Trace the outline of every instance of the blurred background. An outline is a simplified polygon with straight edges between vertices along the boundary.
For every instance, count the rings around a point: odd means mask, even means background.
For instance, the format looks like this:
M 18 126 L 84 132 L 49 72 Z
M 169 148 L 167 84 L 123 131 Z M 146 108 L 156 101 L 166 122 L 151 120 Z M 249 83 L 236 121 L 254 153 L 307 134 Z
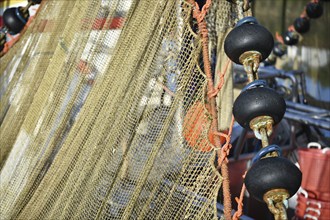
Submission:
M 323 108 L 330 109 L 330 35 L 330 1 L 322 1 L 323 7 L 323 15 L 319 18 L 315 19 L 311 19 L 310 25 L 310 30 L 306 33 L 302 35 L 301 40 L 296 46 L 288 46 L 288 53 L 280 59 L 277 59 L 276 66 L 277 68 L 287 70 L 302 70 L 306 75 L 307 102 L 311 105 Z M 293 24 L 294 20 L 300 16 L 309 0 L 254 0 L 252 6 L 253 13 L 260 23 L 270 30 L 274 37 L 276 33 L 283 34 L 289 26 Z

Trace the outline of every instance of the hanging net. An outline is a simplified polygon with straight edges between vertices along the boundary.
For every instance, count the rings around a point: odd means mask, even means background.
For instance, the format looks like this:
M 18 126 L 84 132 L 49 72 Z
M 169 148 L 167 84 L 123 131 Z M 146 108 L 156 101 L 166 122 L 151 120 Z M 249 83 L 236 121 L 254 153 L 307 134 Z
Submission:
M 201 39 L 195 19 L 192 15 L 194 5 L 189 2 L 177 0 L 111 0 L 48 0 L 42 2 L 36 17 L 16 44 L 1 59 L 0 151 L 0 211 L 1 219 L 216 219 L 218 215 L 216 207 L 217 197 L 223 179 L 216 167 L 216 153 L 219 149 L 215 147 L 210 133 L 211 119 L 207 97 L 207 80 L 203 68 Z M 213 1 L 206 18 L 209 35 L 209 50 L 213 73 L 223 71 L 227 62 L 223 49 L 223 39 L 238 18 L 240 5 L 222 1 Z M 232 85 L 229 66 L 223 79 L 214 74 L 215 82 L 224 80 L 223 87 L 217 97 L 220 130 L 227 130 L 231 121 Z

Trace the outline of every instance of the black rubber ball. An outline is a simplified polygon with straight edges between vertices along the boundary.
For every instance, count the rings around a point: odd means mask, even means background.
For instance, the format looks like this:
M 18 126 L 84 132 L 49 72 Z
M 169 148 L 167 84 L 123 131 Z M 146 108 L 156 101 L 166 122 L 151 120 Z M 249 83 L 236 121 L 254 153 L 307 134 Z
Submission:
M 250 128 L 249 124 L 251 120 L 259 116 L 269 116 L 273 118 L 275 124 L 281 121 L 284 115 L 286 108 L 286 104 L 282 96 L 280 96 L 277 92 L 272 89 L 265 87 L 259 87 L 255 88 L 252 88 L 245 91 L 240 94 L 235 101 L 233 107 L 233 113 L 236 120 L 242 127 L 246 128 Z
M 310 22 L 308 18 L 304 17 L 300 17 L 296 19 L 295 18 L 294 25 L 293 23 L 295 29 L 297 32 L 302 34 L 308 32 L 310 28 Z
M 273 50 L 273 52 L 276 56 L 281 57 L 287 53 L 287 49 L 286 45 L 283 45 L 283 44 L 279 42 L 275 42 Z
M 13 35 L 18 33 L 21 32 L 28 20 L 29 16 L 29 14 L 28 13 L 24 14 L 21 9 L 21 7 L 17 8 L 9 8 L 4 11 L 3 18 L 4 23 L 10 33 L 13 34 Z
M 307 4 L 306 8 L 306 12 L 309 18 L 313 18 L 313 19 L 321 17 L 323 13 L 323 8 L 321 4 L 319 3 L 317 3 L 311 2 Z
M 299 42 L 299 35 L 293 31 L 287 31 L 283 36 L 283 40 L 285 44 L 290 46 L 295 45 Z
M 257 51 L 261 54 L 262 58 L 261 58 L 260 62 L 264 60 L 268 57 L 271 52 L 274 45 L 274 41 L 272 35 L 268 30 L 262 26 L 257 24 L 252 24 L 246 23 L 233 29 L 227 36 L 224 43 L 224 48 L 225 52 L 230 59 L 237 64 L 241 64 L 239 58 L 244 52 L 251 51 Z
M 302 179 L 302 173 L 292 162 L 285 158 L 279 157 L 269 157 L 260 160 L 253 165 L 248 171 L 245 178 L 244 182 L 249 193 L 256 199 L 263 202 L 263 197 L 265 193 L 273 189 L 284 189 L 288 191 L 290 197 L 294 195 L 300 187 Z

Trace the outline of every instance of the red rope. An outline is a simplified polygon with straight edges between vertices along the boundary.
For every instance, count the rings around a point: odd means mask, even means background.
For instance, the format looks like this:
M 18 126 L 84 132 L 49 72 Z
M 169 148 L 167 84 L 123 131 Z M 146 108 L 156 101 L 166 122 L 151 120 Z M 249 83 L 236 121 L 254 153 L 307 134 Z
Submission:
M 229 66 L 230 63 L 231 65 L 231 61 L 228 57 L 227 59 L 227 62 L 225 66 L 225 69 L 221 72 L 223 73 L 219 72 L 218 71 L 219 77 L 219 82 L 215 89 L 213 89 L 213 91 L 208 92 L 208 96 L 211 97 L 215 97 L 219 92 L 222 88 L 224 84 L 224 77 L 226 73 Z
M 208 88 L 208 94 L 213 94 L 215 89 L 214 88 L 213 80 L 211 70 L 211 66 L 209 58 L 208 45 L 208 32 L 206 24 L 205 17 L 209 8 L 211 4 L 211 0 L 207 0 L 201 11 L 198 5 L 194 0 L 188 0 L 194 6 L 193 13 L 193 17 L 197 20 L 199 32 L 201 36 L 202 42 L 202 47 L 204 67 L 204 71 L 207 79 Z M 231 199 L 229 187 L 229 179 L 228 168 L 227 163 L 221 163 L 221 173 L 223 177 L 223 181 L 222 186 L 223 184 L 224 206 L 224 215 L 225 219 L 231 219 Z M 208 96 L 209 101 L 210 105 L 210 113 L 212 116 L 212 124 L 211 128 L 214 134 L 218 134 L 218 130 L 217 111 L 216 106 L 215 95 L 211 96 Z M 217 148 L 219 148 L 221 145 L 220 135 L 215 135 L 214 141 Z M 222 155 L 228 155 L 223 153 L 224 149 L 218 152 Z M 226 140 L 227 147 L 229 143 L 228 141 L 229 137 L 227 135 Z M 220 83 L 220 84 L 222 88 L 221 81 Z
M 237 202 L 238 206 L 237 210 L 234 214 L 233 216 L 233 220 L 238 220 L 241 215 L 242 217 L 243 211 L 243 203 L 244 195 L 246 188 L 244 183 L 243 183 L 240 194 L 240 197 L 239 198 L 235 197 L 235 201 Z M 246 171 L 243 176 L 243 180 L 244 179 L 247 171 Z
M 224 160 L 227 164 L 228 162 L 227 156 L 229 155 L 230 150 L 232 147 L 232 145 L 230 143 L 231 136 L 234 122 L 235 121 L 234 116 L 232 116 L 232 120 L 229 129 L 228 134 L 227 134 L 220 132 L 215 132 L 214 134 L 225 138 L 225 143 L 222 147 L 221 149 L 221 153 L 219 154 L 218 161 L 218 167 L 220 167 L 223 163 Z

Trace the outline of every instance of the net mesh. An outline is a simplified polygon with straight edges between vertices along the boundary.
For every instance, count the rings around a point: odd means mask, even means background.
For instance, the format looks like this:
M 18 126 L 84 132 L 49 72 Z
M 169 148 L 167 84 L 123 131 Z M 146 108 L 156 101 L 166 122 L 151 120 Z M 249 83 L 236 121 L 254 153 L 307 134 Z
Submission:
M 0 211 L 2 219 L 205 219 L 217 219 L 216 200 L 222 179 L 214 164 L 216 151 L 208 133 L 211 123 L 206 96 L 206 77 L 201 68 L 201 42 L 192 13 L 192 4 L 178 0 L 161 1 L 157 0 L 140 1 L 136 0 L 85 0 L 73 1 L 46 0 L 42 3 L 39 13 L 17 43 L 1 60 L 0 147 L 1 151 L 0 164 Z M 213 3 L 208 16 L 211 53 L 216 50 L 215 71 L 221 71 L 227 61 L 223 53 L 223 38 L 237 18 L 239 5 L 234 5 L 224 0 Z M 220 129 L 224 130 L 228 128 L 231 115 L 232 96 L 230 74 L 226 74 L 225 87 L 218 96 Z

